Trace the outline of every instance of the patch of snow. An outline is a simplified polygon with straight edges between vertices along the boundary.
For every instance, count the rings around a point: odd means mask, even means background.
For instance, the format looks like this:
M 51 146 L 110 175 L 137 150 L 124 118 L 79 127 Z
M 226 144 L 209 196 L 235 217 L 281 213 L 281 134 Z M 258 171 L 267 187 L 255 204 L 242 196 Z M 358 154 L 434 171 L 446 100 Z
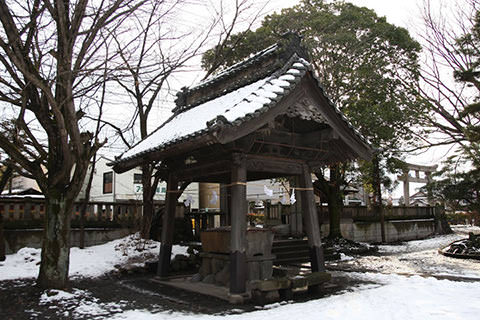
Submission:
M 116 269 L 115 265 L 123 265 L 132 260 L 143 262 L 145 259 L 158 256 L 160 246 L 160 242 L 152 241 L 140 241 L 137 234 L 132 235 L 100 245 L 80 249 L 77 247 L 70 248 L 70 263 L 69 276 L 73 278 L 82 277 L 98 277 L 103 275 Z M 34 278 L 38 276 L 41 250 L 32 248 L 22 248 L 17 253 L 6 256 L 6 260 L 0 264 L 0 280 L 8 280 L 26 278 Z M 187 254 L 187 247 L 175 245 L 172 248 L 172 258 L 178 254 Z M 142 251 L 138 251 L 137 245 L 141 247 Z
M 460 234 L 452 234 L 448 235 L 437 236 L 432 238 L 420 240 L 416 240 L 410 241 L 397 245 L 379 245 L 378 247 L 380 253 L 390 253 L 411 252 L 423 250 L 434 249 L 438 249 L 446 246 L 452 242 L 466 237 Z
M 93 296 L 91 292 L 77 289 L 73 289 L 71 293 L 60 290 L 46 290 L 40 297 L 39 305 L 47 305 L 49 309 L 54 310 L 56 314 L 75 319 L 80 318 L 84 319 L 86 315 L 90 319 L 101 317 L 103 318 L 115 313 L 122 312 L 123 308 L 127 305 L 126 301 L 103 303 L 99 302 L 99 299 Z
M 467 234 L 470 232 L 472 232 L 476 234 L 480 234 L 480 228 L 479 226 L 465 225 L 451 225 L 451 228 L 454 232 L 459 233 Z
M 280 80 L 293 81 L 295 80 L 295 77 L 289 73 L 284 75 L 283 75 L 279 77 Z
M 41 295 L 39 303 L 41 305 L 52 303 L 58 303 L 63 300 L 69 300 L 77 298 L 77 294 L 82 294 L 81 290 L 79 290 L 75 293 L 70 293 L 65 291 L 53 289 L 49 290 L 47 290 Z
M 480 264 L 477 260 L 463 259 L 457 259 L 444 256 L 438 253 L 438 249 L 446 246 L 452 242 L 466 237 L 465 235 L 457 234 L 438 236 L 430 239 L 410 241 L 400 245 L 383 245 L 379 246 L 379 252 L 387 255 L 379 256 L 363 256 L 349 261 L 341 262 L 345 267 L 371 270 L 375 270 L 381 273 L 422 274 L 434 275 L 438 276 L 443 275 L 476 278 L 480 279 Z
M 2 198 L 32 198 L 41 199 L 45 198 L 44 195 L 38 195 L 34 194 L 30 195 L 14 195 L 6 194 L 2 193 Z M 8 191 L 3 191 L 6 192 L 10 192 Z
M 105 316 L 110 314 L 108 307 L 102 305 L 94 302 L 88 301 L 82 301 L 79 305 L 79 306 L 75 308 L 73 312 L 74 316 L 81 316 L 81 315 L 85 316 L 87 315 L 91 317 L 100 316 Z M 116 310 L 122 310 L 117 308 L 116 308 Z M 117 307 L 116 305 L 113 306 Z
M 286 72 L 289 74 L 296 75 L 301 75 L 301 71 L 297 69 L 290 69 Z
M 343 261 L 347 261 L 355 259 L 351 256 L 349 256 L 343 253 L 340 253 L 340 260 Z
M 17 253 L 13 254 L 6 255 L 6 260 L 0 264 L 0 280 L 11 280 L 16 279 L 36 277 L 38 274 L 41 255 L 41 249 L 31 248 L 21 248 Z

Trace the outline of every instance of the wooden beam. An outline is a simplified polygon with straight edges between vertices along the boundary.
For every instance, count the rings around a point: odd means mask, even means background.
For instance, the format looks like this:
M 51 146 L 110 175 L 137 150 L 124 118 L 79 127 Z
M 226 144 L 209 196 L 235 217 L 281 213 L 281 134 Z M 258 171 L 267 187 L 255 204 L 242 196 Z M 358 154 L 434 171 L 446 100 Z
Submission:
M 245 155 L 241 154 L 234 154 L 231 179 L 231 202 L 230 206 L 231 212 L 231 230 L 230 253 L 230 294 L 236 295 L 246 293 L 247 272 L 246 251 L 246 232 L 247 228 L 246 217 L 247 211 L 246 194 L 247 168 Z
M 328 151 L 324 149 L 307 146 L 285 143 L 276 142 L 263 140 L 256 140 L 253 142 L 257 143 L 261 143 L 267 145 L 276 146 L 286 148 L 311 151 L 319 152 L 323 153 Z
M 320 128 L 316 131 L 305 133 L 288 132 L 283 130 L 275 129 L 268 129 L 268 134 L 257 132 L 253 135 L 255 140 L 259 140 L 263 141 L 268 142 L 282 143 L 291 145 L 307 147 L 312 147 L 335 140 L 339 140 L 339 136 L 329 126 L 324 128 Z
M 221 222 L 221 226 L 226 226 L 231 225 L 230 213 L 231 211 L 229 208 L 229 204 L 231 200 L 231 187 L 226 184 L 220 184 L 220 212 L 223 214 L 220 216 Z
M 310 247 L 311 263 L 312 272 L 325 271 L 325 267 L 323 250 L 321 243 L 320 228 L 318 220 L 318 214 L 316 209 L 311 173 L 309 167 L 305 164 L 303 167 L 303 171 L 299 178 L 300 188 L 296 189 L 300 193 L 302 200 L 302 208 L 305 226 L 307 234 L 309 246 Z
M 175 167 L 175 173 L 179 181 L 181 181 L 188 178 L 189 180 L 196 181 L 209 176 L 220 175 L 220 174 L 230 172 L 231 161 L 227 160 L 217 160 L 217 161 L 209 159 L 210 160 L 201 160 L 194 164 L 179 166 Z
M 285 158 L 270 157 L 266 156 L 252 155 L 248 154 L 246 164 L 248 172 L 265 172 L 277 174 L 297 175 L 302 173 L 302 162 L 297 160 Z
M 176 205 L 177 201 L 178 183 L 177 177 L 174 174 L 170 173 L 167 181 L 166 200 L 165 199 L 166 205 L 165 212 L 162 218 L 162 225 L 161 244 L 158 265 L 157 273 L 160 277 L 164 277 L 168 276 L 170 264 L 173 240 L 174 230 L 174 224 Z

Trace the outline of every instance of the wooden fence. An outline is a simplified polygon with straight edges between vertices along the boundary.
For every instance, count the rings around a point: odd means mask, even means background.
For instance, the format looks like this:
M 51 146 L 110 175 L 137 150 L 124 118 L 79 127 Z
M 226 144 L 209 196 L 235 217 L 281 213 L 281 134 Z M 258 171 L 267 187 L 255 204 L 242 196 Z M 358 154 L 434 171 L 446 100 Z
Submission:
M 127 223 L 131 224 L 138 220 L 142 215 L 142 202 L 137 200 L 130 200 L 121 202 L 89 202 L 86 209 L 85 224 L 92 224 L 106 222 L 123 224 Z M 0 213 L 3 217 L 3 220 L 8 226 L 9 222 L 21 221 L 26 222 L 33 221 L 37 221 L 37 224 L 42 221 L 45 213 L 45 199 L 24 197 L 26 198 L 6 198 L 0 199 Z M 434 218 L 435 207 L 387 207 L 383 209 L 386 220 L 403 219 L 411 219 Z M 289 216 L 292 208 L 288 205 L 274 204 L 276 205 L 267 204 L 264 212 L 266 225 L 288 224 L 290 221 Z M 342 218 L 357 221 L 372 221 L 380 219 L 378 213 L 364 206 L 345 206 L 343 209 Z M 224 217 L 220 212 L 210 212 L 208 213 L 195 213 L 189 214 L 189 217 L 195 220 L 196 226 L 200 229 L 213 226 L 213 217 L 219 214 L 222 226 L 225 224 Z M 81 202 L 76 202 L 72 214 L 72 225 L 78 224 L 80 217 Z M 324 221 L 328 221 L 328 207 L 324 206 L 317 207 L 320 222 Z M 157 209 L 164 205 L 162 200 L 156 203 Z M 179 212 L 176 217 L 184 216 Z
M 142 202 L 133 200 L 122 202 L 89 202 L 86 208 L 84 223 L 90 226 L 126 226 L 124 225 L 132 226 L 137 223 L 142 214 Z M 24 197 L 26 198 L 6 198 L 0 199 L 0 214 L 2 215 L 5 226 L 14 228 L 18 227 L 22 228 L 37 227 L 41 227 L 43 223 L 45 212 L 45 199 Z M 80 212 L 82 203 L 76 201 L 72 213 L 72 226 L 78 226 L 80 223 Z M 163 206 L 163 201 L 156 204 L 157 207 Z
M 413 207 L 397 206 L 399 207 L 387 207 L 383 208 L 385 219 L 389 220 L 402 219 L 415 219 L 434 218 L 435 207 L 421 207 L 417 206 Z M 288 223 L 291 210 L 291 206 L 278 204 L 272 205 L 268 204 L 265 208 L 265 221 L 267 225 L 271 225 L 283 223 Z M 380 217 L 379 213 L 365 206 L 344 206 L 342 214 L 342 219 L 352 219 L 355 221 L 369 220 L 370 221 L 379 219 Z M 317 206 L 318 213 L 320 222 L 324 221 L 328 221 L 329 213 L 327 206 Z
M 404 219 L 415 219 L 434 218 L 435 207 L 425 207 L 415 206 L 413 207 L 399 206 L 387 207 L 382 208 L 386 220 Z M 355 221 L 369 220 L 367 221 L 378 220 L 380 217 L 380 213 L 372 209 L 365 206 L 344 206 L 342 216 L 345 219 L 352 219 Z M 328 211 L 328 207 L 324 206 L 318 206 L 317 208 L 319 215 L 320 221 L 328 221 L 329 214 Z

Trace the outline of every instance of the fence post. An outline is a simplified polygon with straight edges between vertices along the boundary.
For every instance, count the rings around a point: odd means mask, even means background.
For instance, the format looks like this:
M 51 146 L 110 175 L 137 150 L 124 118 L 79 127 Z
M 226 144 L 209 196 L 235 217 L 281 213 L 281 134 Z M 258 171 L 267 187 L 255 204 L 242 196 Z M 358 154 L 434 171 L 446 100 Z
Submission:
M 381 204 L 377 206 L 377 210 L 379 210 L 380 216 L 381 235 L 382 244 L 386 242 L 385 227 L 385 214 L 384 209 L 382 204 Z
M 28 197 L 27 199 L 26 197 L 24 204 L 24 219 L 27 220 L 32 220 L 31 208 L 31 204 Z
M 5 261 L 6 258 L 5 253 L 6 255 L 5 241 L 4 236 L 3 217 L 5 210 L 1 211 L 0 212 L 0 261 Z

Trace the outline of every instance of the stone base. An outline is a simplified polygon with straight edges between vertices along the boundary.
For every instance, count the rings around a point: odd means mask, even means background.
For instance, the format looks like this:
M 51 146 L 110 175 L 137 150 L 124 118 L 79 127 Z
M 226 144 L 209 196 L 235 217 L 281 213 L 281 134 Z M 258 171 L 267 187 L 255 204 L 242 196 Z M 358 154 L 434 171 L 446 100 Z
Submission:
M 238 305 L 241 304 L 245 303 L 246 301 L 250 300 L 251 296 L 247 294 L 228 294 L 228 299 L 229 303 Z
M 229 286 L 230 276 L 230 255 L 213 253 L 201 253 L 202 263 L 199 272 L 203 279 L 207 279 L 211 283 L 212 283 L 210 275 L 213 275 L 215 284 L 225 286 Z M 274 254 L 267 256 L 259 256 L 247 257 L 247 281 L 271 279 L 273 270 L 273 261 L 275 258 Z
M 253 299 L 259 304 L 263 304 L 275 301 L 280 298 L 289 300 L 293 296 L 293 292 L 308 290 L 311 293 L 318 293 L 322 284 L 331 280 L 331 274 L 324 272 L 314 272 L 300 276 L 276 278 L 262 281 L 254 281 L 250 282 L 250 287 Z
M 324 272 L 316 272 L 295 277 L 295 276 L 278 278 L 266 280 L 261 280 L 251 281 L 247 283 L 247 292 L 243 294 L 232 294 L 227 287 L 195 281 L 195 279 L 188 277 L 183 278 L 173 277 L 167 279 L 158 277 L 151 279 L 151 281 L 193 292 L 215 297 L 233 304 L 242 304 L 251 299 L 253 299 L 255 303 L 264 304 L 280 300 L 291 300 L 294 292 L 307 288 L 311 291 L 311 289 L 317 290 L 321 285 L 331 279 L 331 275 Z

